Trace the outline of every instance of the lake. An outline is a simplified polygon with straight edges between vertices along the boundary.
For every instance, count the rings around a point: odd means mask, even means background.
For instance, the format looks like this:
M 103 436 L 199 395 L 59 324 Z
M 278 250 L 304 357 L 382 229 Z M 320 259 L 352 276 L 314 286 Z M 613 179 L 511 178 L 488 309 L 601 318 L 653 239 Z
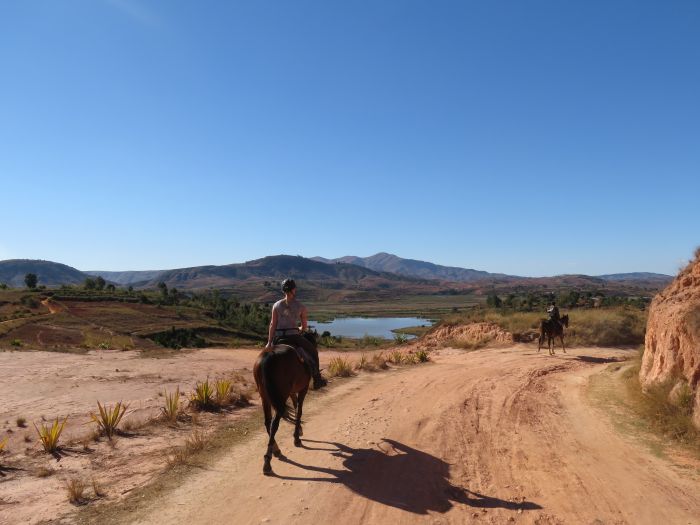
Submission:
M 315 328 L 320 335 L 325 331 L 329 331 L 332 335 L 355 338 L 360 338 L 367 335 L 389 339 L 393 339 L 395 334 L 391 330 L 415 326 L 429 326 L 433 324 L 430 320 L 421 318 L 409 317 L 373 318 L 353 317 L 337 318 L 330 322 L 324 323 L 309 320 L 309 326 Z M 415 336 L 407 336 L 409 339 Z

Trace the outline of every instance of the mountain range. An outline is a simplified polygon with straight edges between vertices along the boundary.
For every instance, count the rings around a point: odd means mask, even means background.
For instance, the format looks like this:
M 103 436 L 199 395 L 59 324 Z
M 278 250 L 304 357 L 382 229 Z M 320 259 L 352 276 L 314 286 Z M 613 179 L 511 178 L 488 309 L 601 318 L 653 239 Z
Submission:
M 369 257 L 348 256 L 334 259 L 320 257 L 306 258 L 298 256 L 278 255 L 241 263 L 217 266 L 212 265 L 166 270 L 136 271 L 83 271 L 55 262 L 20 259 L 0 261 L 0 282 L 15 287 L 24 286 L 25 273 L 37 273 L 40 285 L 53 286 L 64 284 L 80 284 L 88 277 L 102 276 L 108 282 L 136 288 L 151 288 L 162 282 L 179 289 L 236 288 L 262 283 L 276 291 L 278 281 L 290 276 L 328 290 L 352 289 L 361 290 L 387 290 L 400 288 L 418 293 L 440 293 L 448 289 L 456 292 L 471 289 L 537 288 L 558 287 L 613 287 L 638 288 L 642 290 L 659 290 L 673 279 L 668 275 L 641 272 L 603 275 L 599 276 L 570 275 L 536 278 L 515 276 L 457 267 L 443 266 L 428 262 L 403 258 L 387 253 L 379 253 Z

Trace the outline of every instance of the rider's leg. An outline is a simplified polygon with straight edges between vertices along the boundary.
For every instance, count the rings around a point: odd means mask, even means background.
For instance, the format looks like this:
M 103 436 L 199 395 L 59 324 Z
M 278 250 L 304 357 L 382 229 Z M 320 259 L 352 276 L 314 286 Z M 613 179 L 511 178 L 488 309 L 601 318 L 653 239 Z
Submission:
M 303 348 L 309 357 L 309 363 L 313 380 L 313 389 L 315 390 L 327 385 L 327 381 L 321 376 L 318 352 L 314 344 L 301 335 L 294 334 L 292 335 L 287 335 L 280 339 L 280 343 L 288 344 L 294 346 L 299 346 Z

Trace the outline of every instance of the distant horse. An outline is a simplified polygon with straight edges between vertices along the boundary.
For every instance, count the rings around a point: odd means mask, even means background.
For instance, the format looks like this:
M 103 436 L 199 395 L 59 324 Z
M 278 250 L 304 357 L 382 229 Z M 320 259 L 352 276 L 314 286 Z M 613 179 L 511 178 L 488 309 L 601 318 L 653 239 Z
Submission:
M 568 314 L 561 317 L 559 323 L 551 319 L 542 320 L 540 324 L 540 334 L 538 342 L 538 352 L 539 352 L 544 341 L 545 335 L 548 337 L 548 345 L 549 355 L 554 355 L 554 338 L 559 337 L 561 341 L 564 353 L 566 353 L 563 329 L 564 326 L 568 327 L 569 318 Z
M 271 461 L 273 453 L 278 459 L 285 459 L 275 440 L 275 436 L 281 419 L 287 417 L 288 406 L 287 401 L 291 396 L 295 405 L 296 417 L 294 435 L 294 444 L 299 448 L 302 444 L 300 437 L 302 433 L 301 423 L 303 402 L 308 391 L 311 374 L 310 369 L 306 363 L 301 362 L 298 353 L 293 347 L 283 344 L 276 344 L 273 349 L 263 351 L 258 357 L 254 366 L 253 373 L 263 406 L 265 426 L 269 436 L 268 446 L 264 459 L 263 474 L 268 475 L 272 474 Z M 275 411 L 275 417 L 272 419 L 272 407 Z

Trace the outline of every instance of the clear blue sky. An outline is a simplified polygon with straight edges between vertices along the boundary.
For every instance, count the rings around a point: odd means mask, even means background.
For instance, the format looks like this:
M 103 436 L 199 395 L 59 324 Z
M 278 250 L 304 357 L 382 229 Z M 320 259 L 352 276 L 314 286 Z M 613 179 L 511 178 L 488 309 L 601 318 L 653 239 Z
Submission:
M 238 262 L 280 253 L 308 256 L 370 255 L 380 251 L 442 264 L 523 275 L 641 271 L 674 273 L 700 241 L 700 2 L 589 1 L 276 1 L 8 0 L 0 3 L 0 183 L 2 188 L 0 258 L 39 258 L 62 262 L 84 270 L 138 270 Z

